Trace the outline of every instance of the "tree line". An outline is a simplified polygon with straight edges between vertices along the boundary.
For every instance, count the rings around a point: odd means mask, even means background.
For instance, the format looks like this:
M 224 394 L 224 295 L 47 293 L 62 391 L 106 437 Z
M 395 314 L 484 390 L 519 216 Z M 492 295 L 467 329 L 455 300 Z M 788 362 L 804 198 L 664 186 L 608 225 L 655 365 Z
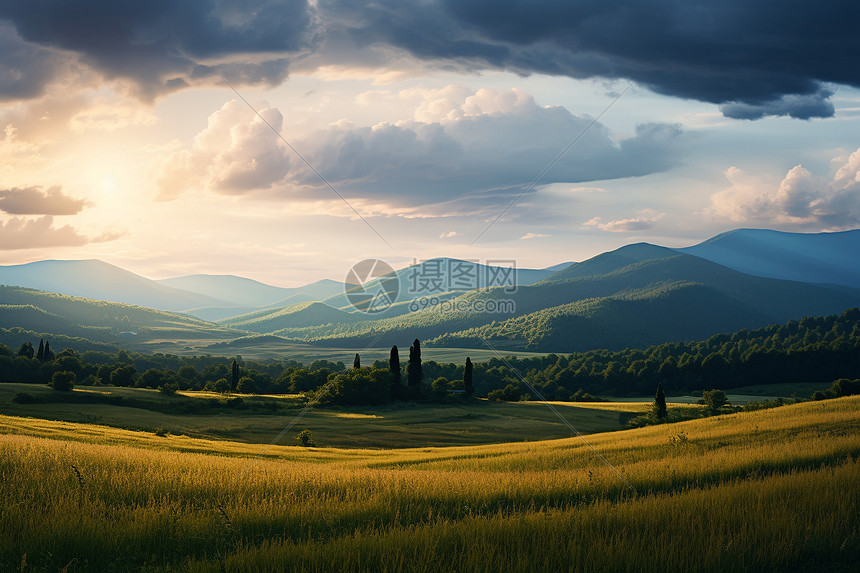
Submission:
M 130 386 L 162 389 L 167 393 L 183 390 L 269 394 L 302 392 L 323 404 L 379 404 L 398 400 L 447 399 L 475 396 L 504 400 L 534 399 L 533 388 L 549 400 L 594 401 L 597 395 L 624 396 L 651 396 L 659 383 L 664 391 L 677 394 L 714 388 L 728 389 L 753 384 L 790 383 L 829 383 L 839 379 L 860 379 L 860 310 L 852 308 L 839 315 L 806 318 L 764 328 L 717 335 L 698 342 L 671 342 L 642 349 L 600 350 L 561 355 L 493 358 L 485 362 L 458 364 L 422 360 L 420 343 L 416 338 L 410 346 L 406 363 L 402 364 L 397 346 L 391 348 L 388 360 L 378 360 L 366 368 L 357 354 L 350 369 L 341 362 L 317 360 L 305 365 L 293 360 L 252 361 L 235 358 L 118 352 L 64 350 L 55 354 L 48 341 L 40 341 L 38 350 L 28 341 L 15 352 L 0 343 L 0 382 L 52 383 L 56 373 L 72 373 L 62 377 L 68 384 Z
M 303 393 L 320 404 L 379 404 L 399 400 L 444 400 L 473 397 L 473 364 L 468 356 L 463 366 L 422 361 L 420 341 L 416 338 L 410 347 L 408 362 L 401 366 L 397 345 L 392 347 L 387 362 L 379 360 L 369 367 L 362 367 L 359 354 L 355 355 L 352 368 L 348 370 L 342 362 L 316 360 L 307 365 L 294 361 L 245 361 L 240 356 L 232 359 L 206 356 L 180 357 L 173 355 L 132 353 L 122 350 L 114 354 L 98 351 L 79 352 L 68 348 L 55 355 L 46 341 L 41 339 L 37 353 L 31 342 L 24 342 L 15 353 L 0 343 L 0 382 L 46 383 L 59 390 L 71 390 L 75 385 L 133 387 L 158 389 L 169 395 L 181 390 L 211 391 L 221 393 L 260 394 Z M 428 375 L 435 376 L 430 383 Z

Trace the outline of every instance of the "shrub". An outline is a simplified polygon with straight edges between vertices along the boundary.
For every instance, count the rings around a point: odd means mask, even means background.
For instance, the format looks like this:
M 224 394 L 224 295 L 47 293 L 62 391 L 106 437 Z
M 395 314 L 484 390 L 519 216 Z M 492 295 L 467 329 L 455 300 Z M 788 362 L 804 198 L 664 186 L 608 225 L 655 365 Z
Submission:
M 522 398 L 522 394 L 520 386 L 518 383 L 511 383 L 501 389 L 490 391 L 487 396 L 489 400 L 496 401 L 520 401 Z
M 833 382 L 828 392 L 837 397 L 852 396 L 850 395 L 860 394 L 860 379 L 852 380 L 846 378 L 842 378 Z
M 599 397 L 586 392 L 580 387 L 578 390 L 569 396 L 569 401 L 576 402 L 601 402 L 606 401 Z
M 68 371 L 62 371 L 60 372 L 55 372 L 52 377 L 51 381 L 49 384 L 54 390 L 63 391 L 70 391 L 72 390 L 77 379 L 76 375 L 72 372 Z
M 312 433 L 308 428 L 299 432 L 295 437 L 295 441 L 296 445 L 303 447 L 315 447 L 316 445 L 313 439 Z
M 36 403 L 37 399 L 32 395 L 28 393 L 22 392 L 18 392 L 12 399 L 13 402 L 21 404 L 25 404 Z
M 222 393 L 226 393 L 230 391 L 230 384 L 226 378 L 221 378 L 216 381 L 210 381 L 206 383 L 205 388 L 207 390 Z
M 176 382 L 167 382 L 158 387 L 159 392 L 165 395 L 170 396 L 175 396 L 179 388 L 179 384 Z
M 259 390 L 253 378 L 248 376 L 244 376 L 240 378 L 236 387 L 236 392 L 241 393 L 247 394 L 254 393 L 258 393 Z
M 444 377 L 439 377 L 431 383 L 431 394 L 436 397 L 443 397 L 447 395 L 450 389 L 450 383 L 448 379 Z
M 703 401 L 711 414 L 718 414 L 723 406 L 727 405 L 728 401 L 726 393 L 722 390 L 716 389 L 703 391 Z

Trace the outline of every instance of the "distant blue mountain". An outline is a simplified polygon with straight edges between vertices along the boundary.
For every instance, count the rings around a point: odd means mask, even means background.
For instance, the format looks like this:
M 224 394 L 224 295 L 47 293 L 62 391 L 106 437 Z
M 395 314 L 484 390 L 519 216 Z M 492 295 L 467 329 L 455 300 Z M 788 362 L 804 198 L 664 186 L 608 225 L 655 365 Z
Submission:
M 236 307 L 265 307 L 273 305 L 284 306 L 309 301 L 323 300 L 333 295 L 344 291 L 344 284 L 330 279 L 325 279 L 299 287 L 290 288 L 273 286 L 240 276 L 196 274 L 155 281 L 169 287 L 178 288 L 227 302 Z
M 396 301 L 401 302 L 429 297 L 438 298 L 447 298 L 463 292 L 495 286 L 530 285 L 552 276 L 557 268 L 566 268 L 573 263 L 565 263 L 544 269 L 518 268 L 514 261 L 487 261 L 500 263 L 495 265 L 444 257 L 439 257 L 421 261 L 388 274 L 381 278 L 372 280 L 360 286 L 350 285 L 350 292 L 360 289 L 370 292 L 378 289 L 382 283 L 389 287 L 395 284 L 391 279 L 396 275 Z M 327 305 L 352 312 L 353 303 L 344 291 L 323 300 Z M 397 314 L 395 307 L 389 312 L 379 313 L 379 318 Z
M 756 276 L 812 283 L 827 283 L 860 288 L 860 230 L 829 233 L 806 234 L 757 229 L 737 229 L 716 236 L 697 245 L 676 250 L 712 261 L 735 270 Z
M 225 305 L 230 304 L 213 297 L 164 285 L 113 265 L 97 260 L 45 260 L 21 265 L 0 266 L 0 285 L 17 286 L 87 298 L 142 306 L 171 311 L 181 311 L 196 307 Z

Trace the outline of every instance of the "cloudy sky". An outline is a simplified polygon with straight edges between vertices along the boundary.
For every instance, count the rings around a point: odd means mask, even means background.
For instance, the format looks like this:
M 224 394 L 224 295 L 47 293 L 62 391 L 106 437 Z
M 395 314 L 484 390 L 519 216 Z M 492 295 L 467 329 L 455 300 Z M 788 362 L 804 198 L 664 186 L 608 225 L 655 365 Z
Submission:
M 860 228 L 860 8 L 848 1 L 694 0 L 272 0 L 124 1 L 2 0 L 0 10 L 0 265 L 45 259 L 101 259 L 155 279 L 193 273 L 239 274 L 281 286 L 295 286 L 322 278 L 342 279 L 353 262 L 377 256 L 396 266 L 444 255 L 481 261 L 515 259 L 520 267 L 541 267 L 586 257 L 636 241 L 683 247 L 738 226 L 816 232 Z

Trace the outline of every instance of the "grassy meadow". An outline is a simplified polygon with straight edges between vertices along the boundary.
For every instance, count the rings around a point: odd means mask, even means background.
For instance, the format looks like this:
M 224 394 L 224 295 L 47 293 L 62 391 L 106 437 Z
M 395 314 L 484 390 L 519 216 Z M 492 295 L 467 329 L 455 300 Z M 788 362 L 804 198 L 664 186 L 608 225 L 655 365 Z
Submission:
M 0 416 L 0 570 L 21 571 L 591 571 L 850 571 L 860 556 L 860 396 L 623 431 L 544 441 L 471 446 L 371 450 L 272 446 L 131 431 L 97 425 Z
M 298 430 L 311 429 L 316 443 L 324 446 L 358 448 L 393 448 L 487 444 L 518 441 L 533 441 L 570 436 L 570 430 L 549 407 L 539 402 L 512 403 L 481 400 L 440 404 L 402 404 L 343 408 L 333 407 L 304 409 L 307 401 L 302 395 L 231 395 L 231 399 L 240 398 L 245 409 L 227 408 L 185 413 L 179 407 L 204 400 L 228 401 L 222 394 L 207 392 L 180 392 L 178 396 L 170 397 L 152 389 L 111 387 L 80 387 L 69 393 L 61 393 L 41 385 L 14 383 L 0 384 L 0 412 L 16 416 L 62 421 L 89 423 L 150 432 L 160 429 L 169 433 L 201 438 L 224 439 L 254 443 L 268 443 L 300 413 L 300 418 L 285 438 L 288 442 Z M 648 403 L 582 403 L 558 402 L 553 405 L 577 431 L 584 433 L 606 432 L 623 429 L 630 418 L 648 409 Z M 26 393 L 37 399 L 36 403 L 17 403 L 13 399 L 17 393 Z M 98 397 L 107 399 L 122 398 L 120 403 L 80 402 Z M 262 407 L 275 403 L 280 409 L 272 411 Z

